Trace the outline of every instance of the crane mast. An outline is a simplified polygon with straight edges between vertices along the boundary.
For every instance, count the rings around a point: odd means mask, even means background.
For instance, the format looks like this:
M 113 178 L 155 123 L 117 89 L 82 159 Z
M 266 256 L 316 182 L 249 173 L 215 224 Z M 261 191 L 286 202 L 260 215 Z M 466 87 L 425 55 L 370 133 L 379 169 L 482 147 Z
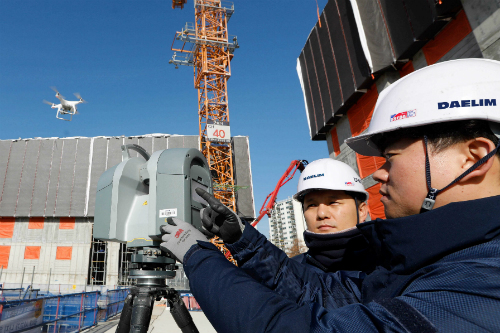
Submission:
M 236 211 L 234 178 L 233 171 L 233 159 L 230 130 L 227 88 L 227 82 L 231 74 L 230 62 L 234 51 L 238 47 L 237 38 L 229 35 L 227 26 L 229 19 L 234 11 L 234 4 L 219 0 L 194 0 L 195 14 L 195 24 L 187 23 L 181 31 L 176 33 L 172 47 L 174 54 L 169 63 L 177 65 L 194 66 L 194 86 L 198 91 L 198 109 L 200 145 L 200 150 L 206 158 L 211 170 L 215 197 L 225 205 Z

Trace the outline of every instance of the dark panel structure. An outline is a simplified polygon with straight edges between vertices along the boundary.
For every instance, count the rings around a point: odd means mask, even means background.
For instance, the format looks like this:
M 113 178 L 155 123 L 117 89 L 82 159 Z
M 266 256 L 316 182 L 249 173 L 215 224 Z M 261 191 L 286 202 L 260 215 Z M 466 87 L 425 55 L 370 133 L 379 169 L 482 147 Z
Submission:
M 320 15 L 321 22 L 321 26 L 325 28 L 316 29 L 319 38 L 319 42 L 322 54 L 322 59 L 324 63 L 324 67 L 326 72 L 326 77 L 331 105 L 331 113 L 326 114 L 328 119 L 332 117 L 336 111 L 344 104 L 343 93 L 340 86 L 340 77 L 335 53 L 331 39 L 329 30 L 326 22 L 325 15 Z
M 315 127 L 317 132 L 319 132 L 321 128 L 322 118 L 322 102 L 320 93 L 318 80 L 315 71 L 315 67 L 313 61 L 312 50 L 309 39 L 304 48 L 304 55 L 306 66 L 307 75 L 310 87 L 311 97 L 313 101 L 313 109 L 308 111 L 313 113 L 311 117 L 313 119 Z
M 311 136 L 313 140 L 322 140 L 326 137 L 327 127 L 335 123 L 335 115 L 355 102 L 360 95 L 359 89 L 363 88 L 369 82 L 371 73 L 362 48 L 353 11 L 349 0 L 330 0 L 320 16 L 321 24 L 317 23 L 312 30 L 299 58 L 301 73 L 304 84 L 304 93 L 308 111 Z
M 155 151 L 170 148 L 199 148 L 199 137 L 195 135 L 189 136 L 162 134 L 147 135 L 126 137 L 62 138 L 45 138 L 14 140 L 0 140 L 0 216 L 37 217 L 93 217 L 95 208 L 95 197 L 98 179 L 104 171 L 114 166 L 122 161 L 121 145 L 126 144 L 139 144 L 151 154 Z M 240 190 L 237 199 L 237 209 L 244 217 L 255 218 L 248 137 L 237 137 L 233 142 L 235 158 L 234 163 L 236 184 L 247 187 Z M 137 156 L 137 152 L 129 151 L 132 157 Z
M 314 69 L 318 87 L 318 92 L 320 96 L 320 104 L 321 108 L 317 108 L 316 110 L 321 112 L 316 112 L 316 119 L 318 128 L 323 128 L 326 123 L 326 114 L 331 114 L 332 107 L 330 101 L 328 86 L 328 83 L 326 77 L 326 69 L 324 65 L 323 57 L 317 31 L 318 29 L 318 24 L 314 27 L 310 36 L 309 45 L 310 46 Z
M 359 38 L 359 33 L 350 1 L 337 1 L 338 11 L 340 13 L 339 17 L 341 21 L 347 50 L 349 58 L 349 63 L 353 79 L 353 83 L 355 90 L 363 88 L 367 85 L 367 79 L 370 75 L 370 69 L 364 54 L 360 39 Z
M 338 72 L 339 74 L 343 97 L 344 102 L 355 92 L 355 85 L 353 79 L 353 72 L 351 68 L 351 64 L 350 53 L 354 54 L 355 50 L 348 50 L 346 42 L 345 30 L 340 11 L 338 6 L 338 2 L 343 1 L 349 1 L 347 0 L 330 0 L 327 4 L 322 14 L 325 18 L 326 25 L 325 27 L 329 33 L 330 40 L 326 40 L 322 41 L 322 44 L 326 44 L 330 43 L 333 45 L 333 49 L 335 53 Z M 341 105 L 334 108 L 338 111 Z
M 316 120 L 315 122 L 314 100 L 312 96 L 311 87 L 307 69 L 307 63 L 305 58 L 304 49 L 298 59 L 298 68 L 299 74 L 302 80 L 303 87 L 302 87 L 306 105 L 306 111 L 308 119 L 308 122 L 310 130 L 310 136 L 312 137 L 316 135 L 317 131 Z
M 320 21 L 315 24 L 302 50 L 298 60 L 308 115 L 310 131 L 312 140 L 324 140 L 328 131 L 366 91 L 376 78 L 386 71 L 400 68 L 431 38 L 461 9 L 461 0 L 454 0 L 439 2 L 432 0 L 329 0 L 320 16 Z
M 357 0 L 358 6 L 363 23 L 364 30 L 367 36 L 370 51 L 377 60 L 378 53 L 389 53 L 383 50 L 389 47 L 395 61 L 410 58 L 447 23 L 449 18 L 455 15 L 462 8 L 460 0 L 454 0 L 438 2 L 433 0 L 400 0 L 396 1 L 386 0 Z M 385 63 L 378 62 L 377 66 L 373 66 L 375 72 L 391 64 L 386 57 Z M 377 43 L 376 40 L 381 41 L 387 33 L 389 43 Z

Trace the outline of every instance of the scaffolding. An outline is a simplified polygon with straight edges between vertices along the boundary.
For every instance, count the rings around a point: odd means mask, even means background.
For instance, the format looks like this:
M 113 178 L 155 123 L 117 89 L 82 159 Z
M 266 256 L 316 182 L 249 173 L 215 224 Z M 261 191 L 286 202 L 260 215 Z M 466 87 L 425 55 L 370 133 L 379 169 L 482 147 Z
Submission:
M 105 285 L 106 283 L 107 252 L 107 242 L 96 239 L 92 237 L 91 247 L 90 252 L 90 260 L 89 265 L 88 280 L 87 280 L 90 285 Z
M 134 251 L 128 248 L 125 243 L 120 243 L 119 258 L 119 265 L 118 286 L 129 286 L 133 284 L 134 280 L 129 278 L 129 274 L 130 268 L 129 268 L 131 261 L 131 257 Z

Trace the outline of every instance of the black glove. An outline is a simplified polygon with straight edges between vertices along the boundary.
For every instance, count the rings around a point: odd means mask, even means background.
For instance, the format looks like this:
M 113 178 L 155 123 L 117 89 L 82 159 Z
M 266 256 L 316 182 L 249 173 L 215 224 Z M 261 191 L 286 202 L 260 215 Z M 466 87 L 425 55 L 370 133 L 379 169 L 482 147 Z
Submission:
M 197 194 L 205 200 L 209 205 L 208 207 L 204 208 L 200 211 L 200 215 L 202 223 L 205 229 L 219 237 L 226 243 L 231 244 L 239 240 L 244 230 L 244 225 L 239 217 L 230 209 L 224 205 L 213 196 L 207 192 L 200 188 L 196 188 L 195 190 Z

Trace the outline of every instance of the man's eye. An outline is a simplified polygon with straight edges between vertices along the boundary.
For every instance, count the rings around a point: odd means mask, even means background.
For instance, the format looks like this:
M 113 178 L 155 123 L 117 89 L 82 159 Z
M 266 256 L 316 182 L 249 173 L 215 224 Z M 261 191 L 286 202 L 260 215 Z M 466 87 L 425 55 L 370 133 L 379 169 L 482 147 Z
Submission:
M 393 158 L 394 154 L 393 154 L 385 154 L 384 156 L 387 162 L 392 156 Z

